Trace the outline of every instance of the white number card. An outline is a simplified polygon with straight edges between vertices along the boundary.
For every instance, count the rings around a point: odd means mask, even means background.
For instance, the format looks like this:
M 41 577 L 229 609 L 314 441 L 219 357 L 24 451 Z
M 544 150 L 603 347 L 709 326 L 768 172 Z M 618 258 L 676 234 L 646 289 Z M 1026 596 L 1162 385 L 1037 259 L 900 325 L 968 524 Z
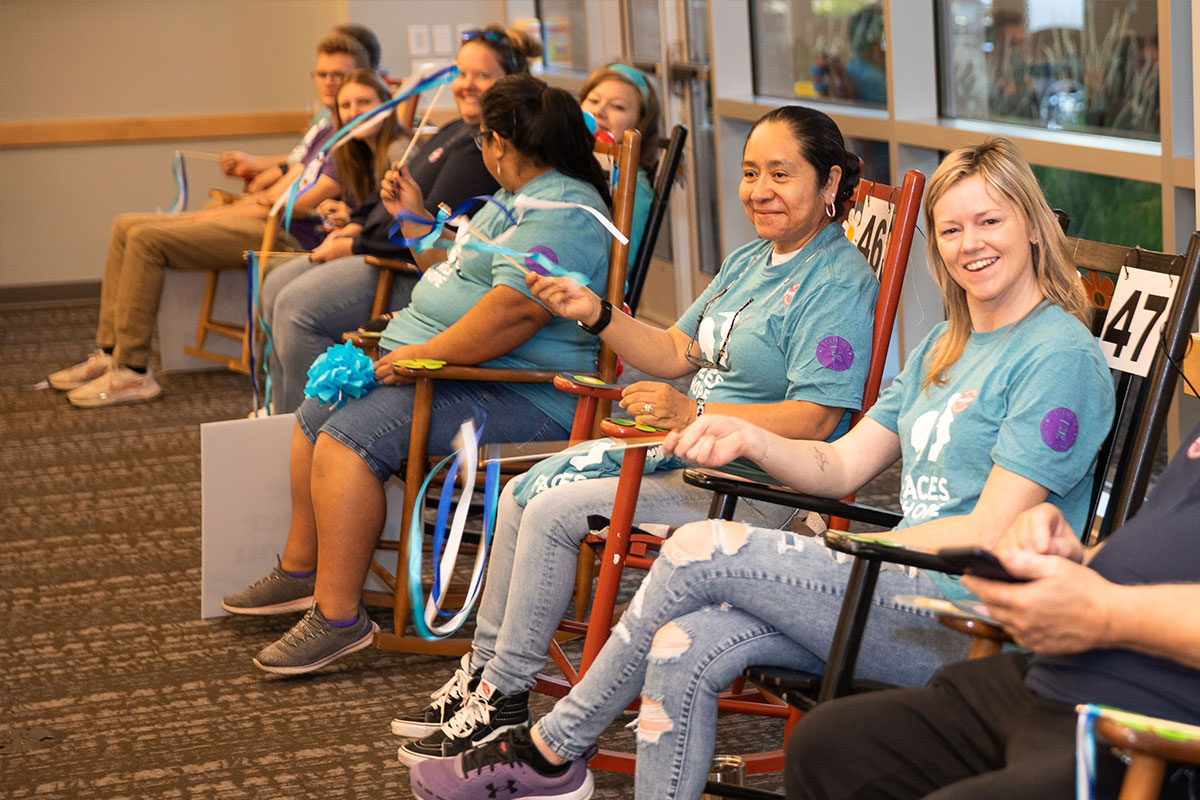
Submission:
M 868 195 L 864 203 L 856 205 L 849 215 L 845 225 L 848 239 L 862 252 L 875 274 L 879 277 L 885 255 L 895 209 L 888 201 Z
M 1169 274 L 1123 267 L 1113 293 L 1100 337 L 1100 344 L 1110 368 L 1145 377 L 1159 348 L 1159 343 L 1175 290 L 1173 277 Z

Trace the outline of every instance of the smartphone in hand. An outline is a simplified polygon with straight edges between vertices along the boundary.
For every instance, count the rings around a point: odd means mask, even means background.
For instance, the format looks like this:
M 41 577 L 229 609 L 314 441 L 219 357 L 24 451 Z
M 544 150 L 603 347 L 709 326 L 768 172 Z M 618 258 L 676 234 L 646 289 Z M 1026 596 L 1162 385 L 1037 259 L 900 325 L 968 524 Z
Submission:
M 1014 576 L 1006 570 L 995 554 L 988 550 L 975 546 L 943 548 L 938 551 L 937 556 L 946 562 L 948 569 L 945 571 L 977 576 L 988 579 L 1009 582 L 1025 582 L 1027 579 Z

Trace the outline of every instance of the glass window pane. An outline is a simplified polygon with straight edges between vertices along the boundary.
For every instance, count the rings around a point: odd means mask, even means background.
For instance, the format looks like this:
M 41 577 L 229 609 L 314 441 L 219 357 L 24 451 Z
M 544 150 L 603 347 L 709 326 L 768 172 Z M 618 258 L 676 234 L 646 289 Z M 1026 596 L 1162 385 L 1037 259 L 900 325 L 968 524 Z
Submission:
M 587 50 L 586 9 L 583 4 L 569 0 L 541 0 L 540 7 L 541 18 L 525 18 L 513 20 L 514 27 L 532 33 L 543 41 L 543 55 L 541 59 L 541 69 L 587 72 Z M 534 64 L 534 72 L 542 71 Z
M 1058 130 L 1072 130 L 1155 140 L 1159 139 L 1158 55 L 1157 4 L 1148 0 L 938 0 L 942 116 L 998 121 Z
M 755 94 L 783 97 L 818 98 L 873 107 L 885 107 L 887 101 L 884 51 L 885 45 L 882 7 L 878 0 L 754 0 L 752 7 Z
M 1105 176 L 1035 165 L 1033 169 L 1052 208 L 1065 210 L 1070 216 L 1068 235 L 1131 247 L 1138 246 L 1155 250 L 1162 250 L 1162 204 L 1159 184 Z
M 658 0 L 631 0 L 629 10 L 631 25 L 630 35 L 633 59 L 657 62 L 660 58 L 660 28 Z
M 877 183 L 891 184 L 890 157 L 888 143 L 884 141 L 845 137 L 846 148 L 860 157 L 863 161 L 862 178 Z

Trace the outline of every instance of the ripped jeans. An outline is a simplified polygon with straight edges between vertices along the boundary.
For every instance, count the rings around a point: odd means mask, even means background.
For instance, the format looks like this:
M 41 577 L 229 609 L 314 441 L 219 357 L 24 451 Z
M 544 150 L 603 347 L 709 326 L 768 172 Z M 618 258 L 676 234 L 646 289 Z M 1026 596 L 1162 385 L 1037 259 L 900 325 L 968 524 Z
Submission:
M 643 696 L 637 726 L 638 754 L 636 789 L 638 798 L 697 798 L 702 791 L 714 749 L 717 695 L 749 665 L 777 665 L 820 673 L 830 646 L 850 567 L 850 559 L 827 549 L 821 541 L 788 532 L 710 520 L 682 526 L 669 540 L 587 675 L 536 726 L 550 749 L 568 760 L 579 757 L 639 693 Z M 931 580 L 921 572 L 885 564 L 879 575 L 873 609 L 859 658 L 858 677 L 921 686 L 942 663 L 966 658 L 967 639 L 941 626 L 932 615 L 903 609 L 891 601 L 896 594 L 940 595 Z

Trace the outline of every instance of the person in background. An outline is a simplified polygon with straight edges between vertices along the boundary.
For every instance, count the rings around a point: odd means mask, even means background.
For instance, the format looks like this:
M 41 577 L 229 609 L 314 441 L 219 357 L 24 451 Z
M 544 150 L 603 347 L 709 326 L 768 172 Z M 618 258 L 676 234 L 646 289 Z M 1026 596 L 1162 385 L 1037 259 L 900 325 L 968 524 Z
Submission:
M 333 130 L 329 126 L 309 132 L 303 160 L 289 165 L 285 174 L 263 191 L 250 193 L 230 205 L 187 214 L 122 214 L 114 221 L 105 265 L 95 349 L 85 360 L 48 376 L 51 387 L 68 392 L 67 398 L 76 407 L 95 407 L 152 400 L 162 392 L 148 366 L 165 269 L 206 270 L 240 262 L 243 252 L 260 246 L 271 205 L 302 175 L 302 162 L 314 156 Z M 336 101 L 336 91 L 344 76 L 366 64 L 365 52 L 356 41 L 335 33 L 318 44 L 314 78 L 321 103 L 331 109 Z M 298 198 L 292 228 L 280 235 L 280 247 L 288 249 L 313 249 L 324 235 L 308 219 L 307 212 L 338 193 L 336 161 L 329 159 L 312 187 Z
M 499 367 L 589 369 L 596 356 L 595 340 L 570 321 L 554 318 L 527 290 L 522 267 L 501 253 L 463 247 L 439 263 L 443 250 L 413 252 L 424 272 L 408 305 L 392 318 L 383 333 L 374 375 L 382 384 L 336 411 L 309 397 L 297 411 L 291 456 L 292 517 L 282 558 L 274 570 L 244 591 L 226 597 L 221 606 L 231 613 L 263 615 L 308 609 L 304 617 L 277 641 L 260 651 L 253 662 L 264 671 L 288 675 L 307 673 L 370 644 L 377 627 L 361 605 L 362 587 L 385 517 L 384 483 L 406 458 L 415 400 L 414 388 L 393 372 L 397 359 L 428 358 Z M 501 188 L 472 221 L 480 241 L 505 234 L 504 246 L 523 254 L 536 248 L 576 272 L 590 285 L 603 286 L 607 277 L 608 234 L 599 218 L 581 205 L 604 217 L 610 197 L 607 182 L 592 154 L 592 141 L 576 99 L 524 73 L 505 76 L 484 93 L 478 142 L 486 165 Z M 483 443 L 565 439 L 574 407 L 570 397 L 546 385 L 454 381 L 439 387 L 428 432 L 430 452 L 447 451 L 462 421 L 482 409 L 489 415 L 480 435 Z M 393 214 L 404 210 L 403 236 L 427 236 L 433 221 L 408 167 L 385 174 L 384 203 Z M 576 204 L 567 208 L 527 209 L 514 226 L 516 196 Z
M 301 163 L 313 139 L 322 134 L 327 136 L 333 132 L 331 109 L 334 95 L 341 82 L 352 69 L 318 69 L 311 74 L 317 85 L 320 102 L 309 129 L 288 154 L 255 156 L 242 151 L 225 151 L 220 154 L 220 167 L 225 174 L 246 180 L 246 192 L 261 191 L 280 179 L 293 164 Z M 379 41 L 373 32 L 364 25 L 346 24 L 334 27 L 331 35 L 344 37 L 358 44 L 362 55 L 356 57 L 356 68 L 367 68 L 378 71 L 381 55 Z M 230 196 L 227 200 L 231 202 L 237 198 Z
M 659 152 L 658 144 L 661 113 L 657 94 L 645 75 L 635 68 L 622 64 L 612 64 L 592 72 L 580 91 L 580 99 L 583 110 L 592 114 L 596 121 L 597 134 L 606 133 L 619 143 L 627 129 L 634 128 L 641 134 L 641 147 L 628 260 L 632 264 L 639 251 L 653 198 L 651 178 L 657 167 Z M 615 187 L 617 176 L 614 169 L 613 182 Z
M 415 260 L 408 248 L 392 243 L 388 234 L 395 221 L 376 190 L 369 193 L 353 211 L 344 202 L 328 201 L 317 209 L 335 223 L 341 223 L 314 252 L 275 269 L 264 279 L 260 298 L 263 317 L 271 331 L 273 343 L 270 360 L 272 413 L 291 413 L 302 403 L 308 367 L 328 346 L 340 342 L 342 333 L 357 328 L 369 318 L 380 272 L 365 261 L 367 255 L 408 262 Z M 425 211 L 433 216 L 442 202 L 454 208 L 474 197 L 492 194 L 499 186 L 484 164 L 481 152 L 472 139 L 480 123 L 482 95 L 510 70 L 526 71 L 528 62 L 541 50 L 538 42 L 517 31 L 494 25 L 465 33 L 456 58 L 458 74 L 449 86 L 459 115 L 413 151 L 407 166 L 425 198 Z M 417 276 L 403 273 L 396 275 L 386 309 L 399 310 L 408 304 Z M 477 211 L 481 203 L 474 204 L 469 213 Z

